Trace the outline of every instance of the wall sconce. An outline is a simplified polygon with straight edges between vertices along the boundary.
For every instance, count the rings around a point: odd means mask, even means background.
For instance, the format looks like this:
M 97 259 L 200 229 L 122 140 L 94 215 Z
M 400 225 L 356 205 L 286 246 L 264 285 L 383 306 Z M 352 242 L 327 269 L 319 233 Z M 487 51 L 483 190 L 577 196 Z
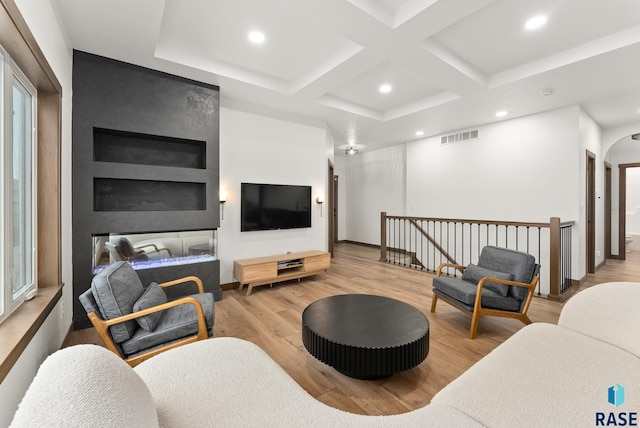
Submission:
M 320 207 L 320 215 L 322 218 L 322 205 L 324 202 L 324 195 L 322 194 L 318 194 L 316 198 L 316 202 Z
M 224 218 L 224 205 L 227 200 L 227 193 L 225 189 L 220 189 L 219 192 L 219 200 L 221 212 L 221 220 L 225 219 Z

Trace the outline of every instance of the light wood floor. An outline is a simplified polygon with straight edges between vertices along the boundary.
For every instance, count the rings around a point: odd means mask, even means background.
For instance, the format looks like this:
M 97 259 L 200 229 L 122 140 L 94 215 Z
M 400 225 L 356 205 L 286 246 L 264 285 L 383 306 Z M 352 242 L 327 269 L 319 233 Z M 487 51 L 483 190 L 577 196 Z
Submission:
M 215 305 L 215 336 L 231 336 L 245 339 L 257 344 L 276 360 L 298 383 L 314 397 L 332 407 L 355 413 L 375 415 L 403 413 L 429 404 L 434 394 L 522 327 L 520 321 L 508 319 L 481 318 L 478 329 L 478 337 L 474 340 L 468 339 L 470 317 L 444 303 L 439 303 L 435 314 L 430 314 L 432 274 L 411 270 L 378 262 L 379 250 L 365 246 L 343 243 L 335 245 L 335 257 L 326 277 L 321 276 L 269 286 L 256 287 L 250 297 L 235 289 L 223 292 L 223 299 Z M 365 293 L 383 295 L 409 303 L 423 311 L 430 321 L 430 351 L 426 360 L 417 367 L 382 380 L 368 381 L 350 379 L 312 357 L 303 346 L 301 339 L 301 313 L 307 305 L 320 298 L 342 293 Z M 584 287 L 611 281 L 640 281 L 640 253 L 633 253 L 626 262 L 610 261 L 595 274 L 590 275 Z M 562 304 L 540 298 L 535 298 L 528 313 L 533 322 L 557 323 Z M 72 333 L 70 343 L 102 343 L 92 328 Z M 252 399 L 247 395 L 247 406 Z

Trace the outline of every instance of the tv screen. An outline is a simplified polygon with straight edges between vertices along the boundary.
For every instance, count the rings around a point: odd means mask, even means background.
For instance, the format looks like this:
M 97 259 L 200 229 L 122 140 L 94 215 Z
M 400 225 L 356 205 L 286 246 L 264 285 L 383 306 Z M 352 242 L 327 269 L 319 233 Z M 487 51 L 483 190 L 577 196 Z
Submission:
M 304 228 L 311 227 L 311 186 L 241 183 L 241 231 L 252 231 L 281 229 Z

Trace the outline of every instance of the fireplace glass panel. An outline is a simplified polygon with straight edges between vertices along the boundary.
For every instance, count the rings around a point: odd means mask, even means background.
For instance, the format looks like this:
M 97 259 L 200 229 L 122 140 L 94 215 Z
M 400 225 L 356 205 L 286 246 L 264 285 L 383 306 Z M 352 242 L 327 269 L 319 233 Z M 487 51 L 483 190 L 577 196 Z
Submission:
M 136 270 L 196 263 L 217 260 L 217 230 L 202 230 L 198 231 L 185 231 L 128 234 L 116 233 L 93 235 L 93 274 L 98 273 L 110 264 L 123 260 L 129 262 Z

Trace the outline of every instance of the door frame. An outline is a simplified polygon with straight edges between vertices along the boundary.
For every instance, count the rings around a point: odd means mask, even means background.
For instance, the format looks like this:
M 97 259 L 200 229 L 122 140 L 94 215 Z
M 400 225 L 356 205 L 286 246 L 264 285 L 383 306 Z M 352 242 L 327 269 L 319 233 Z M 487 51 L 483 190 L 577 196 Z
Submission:
M 586 150 L 586 242 L 586 273 L 595 273 L 595 260 L 596 256 L 595 233 L 596 228 L 595 201 L 596 197 L 595 193 L 596 165 L 596 155 L 588 150 Z
M 626 172 L 627 168 L 633 168 L 640 167 L 640 163 L 631 163 L 627 164 L 619 164 L 619 200 L 618 233 L 618 258 L 621 260 L 626 260 Z
M 329 159 L 328 164 L 327 189 L 327 215 L 328 219 L 327 228 L 327 246 L 328 250 L 332 257 L 334 257 L 334 230 L 335 226 L 334 217 L 334 184 L 333 186 L 334 178 L 334 167 L 333 163 Z
M 333 208 L 333 239 L 334 243 L 339 242 L 339 218 L 338 214 L 339 208 L 339 176 L 334 174 L 333 179 L 333 188 L 334 192 L 333 197 L 334 198 L 333 203 L 334 203 Z
M 612 221 L 611 217 L 612 201 L 612 165 L 608 162 L 604 162 L 605 177 L 604 196 L 604 232 L 605 254 L 605 259 L 612 258 L 611 245 L 611 237 L 612 239 L 611 231 Z

